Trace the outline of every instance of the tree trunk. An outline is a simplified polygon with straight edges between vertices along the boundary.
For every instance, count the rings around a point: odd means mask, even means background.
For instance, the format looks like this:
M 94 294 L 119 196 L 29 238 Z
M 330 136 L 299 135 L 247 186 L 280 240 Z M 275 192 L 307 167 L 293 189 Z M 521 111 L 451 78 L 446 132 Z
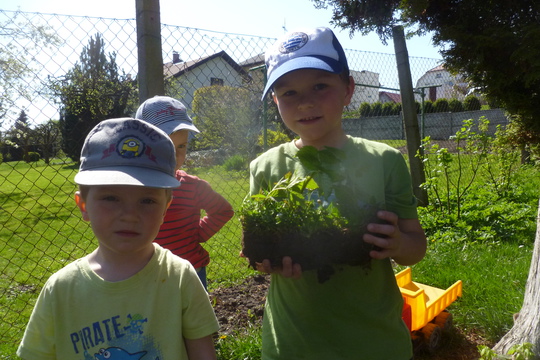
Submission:
M 495 346 L 493 350 L 500 354 L 506 354 L 513 345 L 527 343 L 533 344 L 533 351 L 537 358 L 539 358 L 540 352 L 540 203 L 537 218 L 537 225 L 534 249 L 525 292 L 523 305 L 511 329 Z

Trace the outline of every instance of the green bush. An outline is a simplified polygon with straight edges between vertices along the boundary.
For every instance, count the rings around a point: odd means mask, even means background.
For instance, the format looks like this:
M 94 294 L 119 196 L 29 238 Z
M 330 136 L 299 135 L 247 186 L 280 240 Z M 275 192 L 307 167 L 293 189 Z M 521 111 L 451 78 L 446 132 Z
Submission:
M 271 148 L 276 146 L 287 142 L 291 140 L 285 133 L 278 131 L 267 129 L 267 144 L 268 148 Z M 261 133 L 261 135 L 259 135 L 257 144 L 261 147 L 264 145 L 264 137 Z
M 447 99 L 443 98 L 440 98 L 436 100 L 433 105 L 434 105 L 435 112 L 445 112 L 449 111 L 449 103 Z
M 448 103 L 449 111 L 452 112 L 462 112 L 464 109 L 463 104 L 460 100 L 453 98 L 455 99 L 451 99 Z
M 371 111 L 372 111 L 370 103 L 366 102 L 362 102 L 359 108 L 359 112 L 361 116 L 366 117 L 371 116 Z
M 243 170 L 246 166 L 246 160 L 240 155 L 234 155 L 226 160 L 223 165 L 224 168 L 228 171 L 238 171 Z
M 381 108 L 382 112 L 381 114 L 384 116 L 394 115 L 393 111 L 394 109 L 394 103 L 390 102 L 386 102 L 384 103 L 383 103 Z
M 32 162 L 36 162 L 40 160 L 40 154 L 36 152 L 28 152 L 28 154 L 24 156 L 24 161 L 28 163 Z
M 417 114 L 420 114 L 421 112 L 421 103 L 417 101 L 415 101 L 416 110 Z
M 380 102 L 374 102 L 371 106 L 371 116 L 381 116 L 382 114 L 382 103 Z
M 393 106 L 393 114 L 395 115 L 399 115 L 401 112 L 402 108 L 402 104 L 400 103 L 394 103 Z
M 0 152 L 0 164 L 4 163 L 3 162 L 3 156 Z
M 464 99 L 463 104 L 465 111 L 474 111 L 479 110 L 481 109 L 481 105 L 480 100 L 475 96 L 473 95 L 469 95 Z
M 425 101 L 424 102 L 424 113 L 431 113 L 435 112 L 434 109 L 434 105 L 432 101 L 431 100 L 427 100 Z

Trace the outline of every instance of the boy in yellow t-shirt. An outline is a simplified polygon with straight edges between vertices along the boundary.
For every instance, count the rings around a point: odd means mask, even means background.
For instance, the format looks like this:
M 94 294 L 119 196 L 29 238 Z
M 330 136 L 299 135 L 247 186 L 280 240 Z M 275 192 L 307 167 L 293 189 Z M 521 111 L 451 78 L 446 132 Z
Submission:
M 179 185 L 174 175 L 176 162 L 173 143 L 166 134 L 158 128 L 140 120 L 122 118 L 102 121 L 88 135 L 82 148 L 80 170 L 74 178 L 80 189 L 75 193 L 75 200 L 84 220 L 90 223 L 98 244 L 97 248 L 90 254 L 73 262 L 51 276 L 41 291 L 17 353 L 22 359 L 105 359 L 109 358 L 188 359 L 216 359 L 212 336 L 219 328 L 207 294 L 191 264 L 153 242 L 157 234 L 171 200 L 171 190 Z

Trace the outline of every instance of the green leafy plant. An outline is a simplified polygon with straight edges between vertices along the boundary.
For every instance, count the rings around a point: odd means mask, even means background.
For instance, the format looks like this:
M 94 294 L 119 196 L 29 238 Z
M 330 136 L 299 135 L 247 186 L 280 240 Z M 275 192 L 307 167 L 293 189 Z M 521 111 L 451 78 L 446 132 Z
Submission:
M 246 197 L 238 213 L 243 229 L 243 254 L 250 259 L 250 265 L 255 268 L 257 263 L 269 258 L 274 265 L 280 265 L 283 256 L 290 256 L 306 270 L 315 269 L 319 270 L 319 281 L 324 281 L 332 273 L 331 264 L 366 265 L 369 261 L 369 251 L 371 247 L 360 239 L 365 230 L 369 218 L 366 209 L 359 208 L 355 202 L 354 188 L 350 186 L 341 168 L 345 153 L 338 149 L 328 147 L 320 151 L 310 146 L 301 148 L 297 155 L 309 175 L 301 176 L 289 172 L 268 190 Z
M 267 129 L 267 146 L 270 148 L 274 147 L 283 143 L 290 141 L 289 137 L 284 133 L 280 131 L 276 131 L 269 129 Z M 261 148 L 264 144 L 264 137 L 261 133 L 258 138 L 257 145 L 261 146 Z
M 238 154 L 230 157 L 226 159 L 223 165 L 224 169 L 228 171 L 239 171 L 245 168 L 246 168 L 246 161 L 243 156 L 242 156 Z
M 477 128 L 474 119 L 463 120 L 463 126 L 450 138 L 455 144 L 455 152 L 451 153 L 449 149 L 441 147 L 437 144 L 433 144 L 428 136 L 422 142 L 422 150 L 417 153 L 423 162 L 426 180 L 421 186 L 427 190 L 434 198 L 432 202 L 439 210 L 444 211 L 448 215 L 454 212 L 458 220 L 461 216 L 463 199 L 477 180 L 490 151 L 494 139 L 487 134 L 489 120 L 482 116 L 478 121 Z M 466 167 L 469 171 L 465 174 Z
M 424 229 L 429 237 L 446 242 L 457 242 L 477 241 L 488 243 L 494 243 L 528 236 L 534 233 L 534 222 L 536 201 L 529 203 L 523 189 L 516 186 L 516 182 L 528 169 L 519 165 L 519 153 L 509 140 L 507 130 L 499 127 L 494 137 L 487 135 L 488 120 L 483 117 L 479 119 L 477 129 L 473 120 L 464 120 L 463 125 L 451 139 L 454 143 L 454 150 L 443 147 L 427 138 L 423 141 L 424 155 L 420 155 L 424 164 L 426 181 L 422 186 L 427 189 L 430 199 L 430 205 L 426 208 L 419 208 L 419 214 Z
M 514 360 L 530 360 L 535 358 L 535 354 L 532 350 L 534 344 L 528 343 L 522 344 L 517 344 L 511 347 L 506 355 L 500 355 L 488 347 L 482 345 L 478 347 L 480 355 L 480 360 L 503 360 L 507 359 Z

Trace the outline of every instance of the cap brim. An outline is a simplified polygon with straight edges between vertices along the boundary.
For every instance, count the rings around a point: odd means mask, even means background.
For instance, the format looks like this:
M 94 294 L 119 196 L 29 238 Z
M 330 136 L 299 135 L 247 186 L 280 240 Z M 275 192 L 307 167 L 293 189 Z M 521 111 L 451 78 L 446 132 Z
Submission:
M 333 73 L 341 73 L 343 70 L 343 65 L 338 61 L 334 59 L 325 57 L 319 57 L 305 56 L 303 57 L 294 58 L 287 61 L 273 71 L 268 79 L 261 98 L 263 100 L 267 93 L 273 86 L 274 83 L 282 76 L 292 71 L 303 69 L 316 69 L 326 71 Z
M 201 132 L 192 124 L 191 124 L 184 122 L 174 121 L 170 121 L 165 123 L 158 125 L 158 127 L 169 135 L 177 131 L 183 130 L 187 130 L 198 133 Z
M 141 186 L 157 188 L 176 188 L 180 186 L 180 183 L 174 176 L 150 169 L 141 168 L 135 169 L 132 167 L 119 166 L 109 168 L 106 170 L 89 170 L 81 171 L 75 175 L 74 182 L 80 185 L 122 185 Z

